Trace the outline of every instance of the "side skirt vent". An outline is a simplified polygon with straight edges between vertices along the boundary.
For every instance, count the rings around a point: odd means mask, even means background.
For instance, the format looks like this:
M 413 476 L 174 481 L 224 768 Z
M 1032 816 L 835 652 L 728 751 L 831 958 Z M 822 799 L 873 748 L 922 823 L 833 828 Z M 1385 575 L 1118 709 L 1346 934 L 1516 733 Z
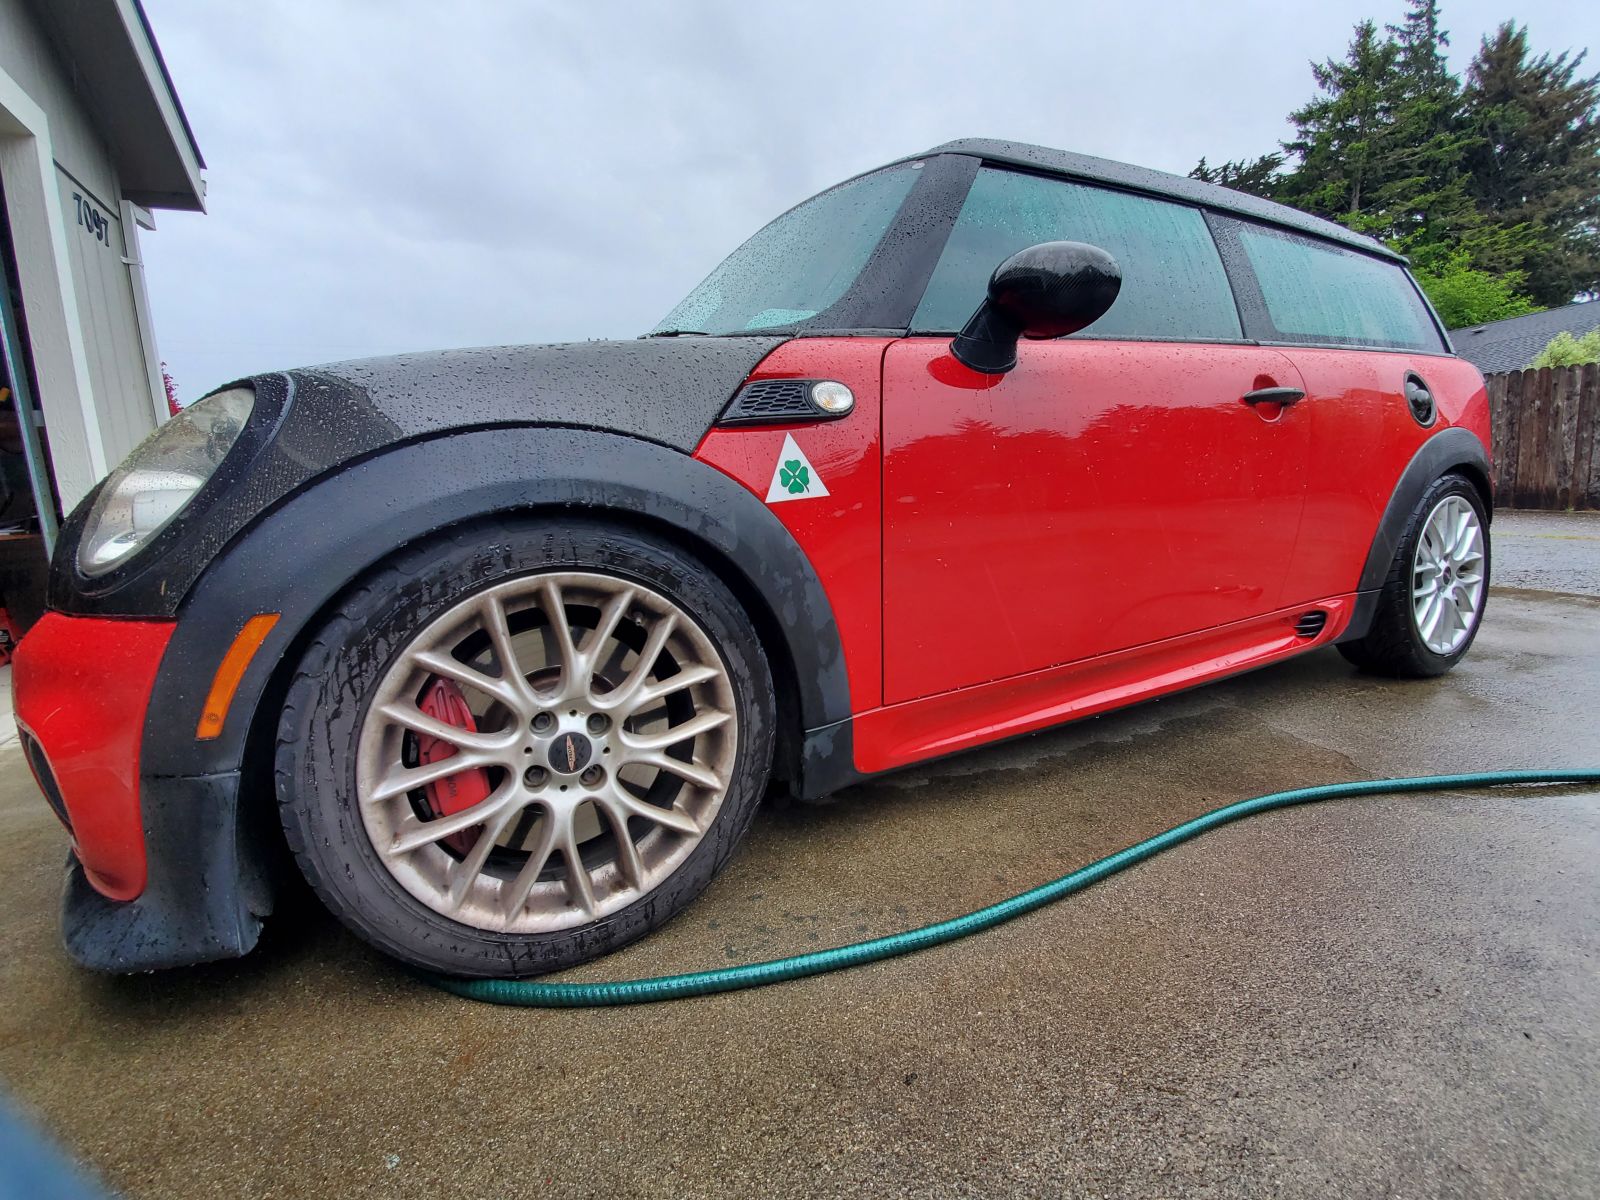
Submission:
M 1320 634 L 1326 623 L 1328 615 L 1324 610 L 1312 609 L 1301 615 L 1297 620 L 1294 627 L 1295 634 L 1302 638 L 1313 638 Z

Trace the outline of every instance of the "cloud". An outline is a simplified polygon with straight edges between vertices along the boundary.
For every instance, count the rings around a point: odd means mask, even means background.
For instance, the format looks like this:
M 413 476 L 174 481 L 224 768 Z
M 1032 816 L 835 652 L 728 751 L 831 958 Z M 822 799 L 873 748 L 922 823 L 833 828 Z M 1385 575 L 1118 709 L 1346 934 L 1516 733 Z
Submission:
M 209 215 L 158 213 L 159 232 L 143 237 L 159 344 L 186 400 L 249 371 L 410 349 L 637 334 L 646 330 L 743 238 L 795 202 L 846 176 L 957 136 L 1000 136 L 1049 144 L 1182 172 L 1204 153 L 1214 161 L 1266 151 L 1285 133 L 1283 114 L 1310 95 L 1308 60 L 1338 53 L 1360 16 L 1398 17 L 1349 0 L 1306 7 L 1256 0 L 1219 7 L 1175 3 L 865 4 L 418 2 L 414 0 L 221 5 L 202 0 L 144 0 L 209 167 Z M 1518 6 L 1538 45 L 1561 49 L 1579 37 L 1577 13 L 1555 0 Z M 1483 2 L 1446 7 L 1462 59 L 1503 13 Z

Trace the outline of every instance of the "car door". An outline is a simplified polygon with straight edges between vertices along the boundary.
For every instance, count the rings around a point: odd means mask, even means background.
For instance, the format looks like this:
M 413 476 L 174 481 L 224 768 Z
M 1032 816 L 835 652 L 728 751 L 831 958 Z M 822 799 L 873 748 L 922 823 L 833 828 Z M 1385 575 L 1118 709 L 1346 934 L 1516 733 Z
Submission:
M 1292 363 L 1273 349 L 1243 344 L 1237 312 L 1214 242 L 1198 209 L 1062 180 L 983 167 L 973 183 L 914 320 L 914 335 L 892 345 L 885 355 L 883 388 L 885 701 L 891 704 L 1168 639 L 1268 613 L 1278 605 L 1300 522 L 1309 439 L 1299 408 L 1245 401 L 1258 388 L 1302 386 Z M 963 368 L 949 353 L 949 339 L 982 300 L 989 274 L 1006 256 L 1029 245 L 1061 238 L 1090 242 L 1112 252 L 1124 270 L 1123 290 L 1108 314 L 1080 336 L 1020 344 L 1017 367 L 1000 377 Z

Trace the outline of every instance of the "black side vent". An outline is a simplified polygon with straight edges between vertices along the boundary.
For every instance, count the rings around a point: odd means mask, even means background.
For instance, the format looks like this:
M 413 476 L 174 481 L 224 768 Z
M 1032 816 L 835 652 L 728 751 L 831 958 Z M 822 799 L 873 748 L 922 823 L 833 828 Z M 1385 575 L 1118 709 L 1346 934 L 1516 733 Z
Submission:
M 736 395 L 718 423 L 725 425 L 754 424 L 774 424 L 827 419 L 832 415 L 815 407 L 810 398 L 814 381 L 801 379 L 770 379 L 747 383 Z
M 1297 619 L 1294 629 L 1297 636 L 1304 638 L 1313 638 L 1320 634 L 1326 623 L 1328 614 L 1324 611 L 1319 609 L 1314 609 L 1303 614 Z

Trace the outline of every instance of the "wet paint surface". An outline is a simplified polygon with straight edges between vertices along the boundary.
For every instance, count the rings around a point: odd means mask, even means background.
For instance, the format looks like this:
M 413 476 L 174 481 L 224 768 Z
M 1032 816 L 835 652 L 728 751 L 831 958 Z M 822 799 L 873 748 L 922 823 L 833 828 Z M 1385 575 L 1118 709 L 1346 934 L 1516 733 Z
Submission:
M 1063 340 L 1021 344 L 1017 369 L 996 382 L 963 370 L 940 338 L 916 338 L 895 344 L 884 359 L 885 699 L 889 704 L 1020 674 L 1267 614 L 1279 607 L 1284 569 L 1295 543 L 1306 485 L 1309 425 L 1303 412 L 1263 413 L 1240 400 L 1251 388 L 1300 383 L 1286 357 L 1268 348 Z M 1370 528 L 1349 535 L 1370 546 Z
M 714 428 L 694 456 L 733 478 L 758 497 L 767 497 L 776 469 L 782 470 L 786 439 L 794 439 L 828 491 L 826 496 L 808 496 L 770 505 L 770 510 L 794 537 L 821 581 L 844 647 L 852 712 L 863 712 L 881 704 L 881 579 L 883 564 L 880 517 L 881 491 L 879 383 L 882 359 L 891 339 L 823 338 L 789 341 L 763 361 L 753 378 L 829 378 L 846 384 L 857 398 L 852 412 L 843 419 L 774 426 Z

